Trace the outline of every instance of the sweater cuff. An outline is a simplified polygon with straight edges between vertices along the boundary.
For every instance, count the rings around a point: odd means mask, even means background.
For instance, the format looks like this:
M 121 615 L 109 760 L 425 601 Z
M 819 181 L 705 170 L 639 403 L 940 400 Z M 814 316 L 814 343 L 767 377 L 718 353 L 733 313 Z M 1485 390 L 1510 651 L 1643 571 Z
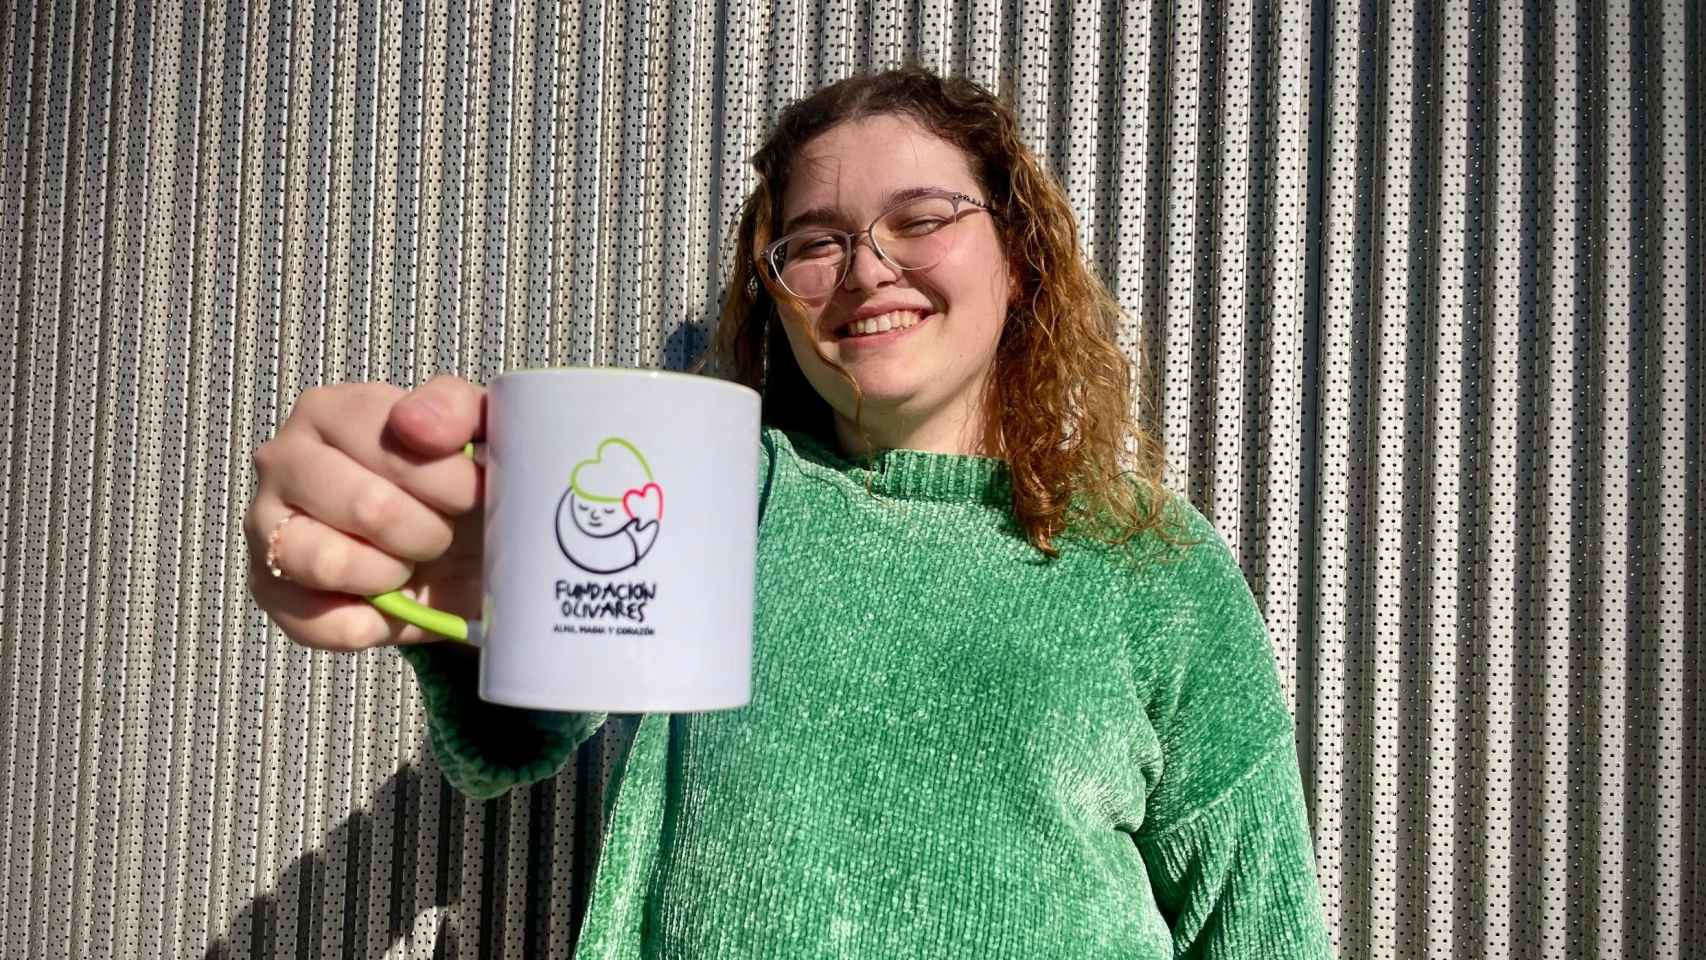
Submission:
M 1176 957 L 1206 960 L 1301 958 L 1331 960 L 1333 953 L 1323 916 L 1310 833 L 1294 747 L 1289 737 L 1271 749 L 1232 789 L 1159 834 L 1137 839 L 1156 899 L 1173 932 Z
M 442 643 L 398 646 L 399 655 L 412 667 L 419 684 L 433 750 L 448 781 L 461 792 L 478 799 L 489 799 L 514 788 L 554 776 L 606 719 L 603 713 L 567 713 L 510 707 L 481 700 L 477 693 L 478 663 L 475 658 L 446 648 Z

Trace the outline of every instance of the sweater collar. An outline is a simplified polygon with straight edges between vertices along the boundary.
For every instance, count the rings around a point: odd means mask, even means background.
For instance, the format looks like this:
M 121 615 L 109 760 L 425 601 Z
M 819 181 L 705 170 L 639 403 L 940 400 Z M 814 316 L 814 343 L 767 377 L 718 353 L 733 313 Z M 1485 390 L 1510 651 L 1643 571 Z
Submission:
M 801 457 L 829 468 L 847 477 L 861 487 L 867 486 L 877 494 L 898 499 L 950 502 L 977 502 L 1010 506 L 1012 498 L 1011 476 L 1005 461 L 989 457 L 935 453 L 903 449 L 882 450 L 870 458 L 850 459 L 808 434 L 788 431 L 787 436 Z

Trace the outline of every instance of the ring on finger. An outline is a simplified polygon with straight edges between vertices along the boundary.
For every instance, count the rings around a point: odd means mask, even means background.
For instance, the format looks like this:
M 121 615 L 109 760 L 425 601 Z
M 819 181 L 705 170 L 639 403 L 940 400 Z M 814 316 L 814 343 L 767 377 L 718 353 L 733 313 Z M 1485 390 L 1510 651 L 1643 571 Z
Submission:
M 280 540 L 283 529 L 290 521 L 303 515 L 295 511 L 291 510 L 275 524 L 268 538 L 268 547 L 265 559 L 266 565 L 273 578 L 287 579 L 278 564 Z

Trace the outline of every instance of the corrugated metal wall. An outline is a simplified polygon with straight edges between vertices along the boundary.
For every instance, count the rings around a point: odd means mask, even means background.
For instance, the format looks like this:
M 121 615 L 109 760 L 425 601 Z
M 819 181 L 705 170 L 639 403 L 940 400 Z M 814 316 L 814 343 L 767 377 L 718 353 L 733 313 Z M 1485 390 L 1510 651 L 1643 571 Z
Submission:
M 1326 903 L 1342 957 L 1680 957 L 1705 953 L 1702 443 L 1703 179 L 1703 14 L 1693 3 L 1248 0 L 660 3 L 272 2 L 16 3 L 1 12 L 0 400 L 0 952 L 9 957 L 565 956 L 596 837 L 602 742 L 554 782 L 482 806 L 445 790 L 426 745 L 414 685 L 393 654 L 311 655 L 281 640 L 248 601 L 239 517 L 254 485 L 248 456 L 306 386 L 358 377 L 413 383 L 441 370 L 485 379 L 508 367 L 555 362 L 680 366 L 705 343 L 748 156 L 778 106 L 819 83 L 908 55 L 1012 91 L 1030 135 L 1070 187 L 1089 250 L 1153 349 L 1177 479 L 1235 542 L 1262 600 L 1294 698 Z

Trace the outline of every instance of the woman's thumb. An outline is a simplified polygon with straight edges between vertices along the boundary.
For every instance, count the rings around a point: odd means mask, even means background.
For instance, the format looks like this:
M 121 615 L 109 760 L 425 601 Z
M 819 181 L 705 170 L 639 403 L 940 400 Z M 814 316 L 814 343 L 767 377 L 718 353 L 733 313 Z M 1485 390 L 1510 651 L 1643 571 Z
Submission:
M 484 389 L 458 377 L 440 375 L 421 385 L 397 402 L 390 413 L 389 426 L 405 444 L 420 453 L 432 455 L 446 455 L 459 451 L 470 441 L 484 438 Z

